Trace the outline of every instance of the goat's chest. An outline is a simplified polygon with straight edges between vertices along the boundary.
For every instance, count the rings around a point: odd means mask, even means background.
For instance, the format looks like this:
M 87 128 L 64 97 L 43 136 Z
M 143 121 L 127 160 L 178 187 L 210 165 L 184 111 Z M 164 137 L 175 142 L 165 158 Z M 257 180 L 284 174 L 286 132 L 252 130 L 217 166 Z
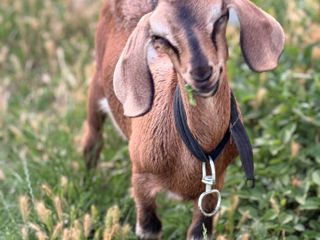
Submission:
M 172 123 L 172 118 L 169 107 L 163 104 L 160 109 L 156 109 L 160 112 L 154 114 L 155 109 L 152 109 L 146 116 L 132 120 L 132 133 L 129 144 L 130 154 L 131 160 L 133 161 L 134 169 L 139 172 L 149 172 L 155 174 L 171 173 L 176 164 L 175 162 L 178 157 L 179 145 L 177 142 L 177 137 L 175 128 Z
M 187 194 L 179 191 L 184 188 L 178 187 L 177 186 L 185 185 L 188 186 L 196 184 L 198 188 L 201 181 L 201 163 L 193 157 L 182 141 L 175 127 L 174 122 L 172 109 L 170 107 L 171 104 L 163 104 L 160 111 L 156 114 L 151 111 L 149 117 L 148 114 L 140 119 L 132 119 L 132 133 L 129 144 L 130 156 L 133 163 L 133 173 L 150 173 L 157 177 L 155 178 L 162 180 L 158 182 L 162 187 L 183 195 Z

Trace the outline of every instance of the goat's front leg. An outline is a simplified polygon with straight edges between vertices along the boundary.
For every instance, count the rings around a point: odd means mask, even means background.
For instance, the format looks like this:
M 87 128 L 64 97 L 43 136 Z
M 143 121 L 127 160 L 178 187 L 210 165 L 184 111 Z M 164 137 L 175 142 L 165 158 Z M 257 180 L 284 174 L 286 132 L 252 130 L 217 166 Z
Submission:
M 136 233 L 139 237 L 139 239 L 148 240 L 156 240 L 161 239 L 161 226 L 162 228 L 161 222 L 158 217 L 156 213 L 156 197 L 157 187 L 155 187 L 152 174 L 141 174 L 133 173 L 132 178 L 132 182 L 134 199 L 136 204 L 137 218 L 136 229 Z
M 192 222 L 188 230 L 188 240 L 203 240 L 204 238 L 204 232 L 206 231 L 207 236 L 208 238 L 206 239 L 211 239 L 212 229 L 213 217 L 205 217 L 200 211 L 198 207 L 198 200 L 197 198 L 194 202 L 194 208 Z M 212 212 L 216 206 L 217 200 L 216 196 L 215 196 L 210 195 L 205 197 L 203 201 L 202 206 L 205 212 Z M 206 230 L 203 229 L 205 228 Z
M 102 132 L 103 125 L 105 118 L 105 114 L 101 110 L 100 102 L 104 97 L 103 93 L 102 88 L 99 83 L 99 79 L 98 78 L 97 73 L 95 73 L 90 85 L 88 100 L 87 109 L 87 126 L 85 135 L 83 139 L 83 154 L 87 168 L 89 169 L 96 166 L 98 161 L 101 150 L 103 145 Z

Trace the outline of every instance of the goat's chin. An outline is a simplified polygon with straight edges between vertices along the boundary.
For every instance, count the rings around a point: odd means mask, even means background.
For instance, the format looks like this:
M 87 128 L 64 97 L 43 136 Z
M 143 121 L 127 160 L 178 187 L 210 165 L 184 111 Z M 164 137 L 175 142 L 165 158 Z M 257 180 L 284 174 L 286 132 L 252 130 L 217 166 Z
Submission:
M 220 85 L 220 77 L 213 86 L 212 84 L 212 87 L 207 88 L 202 90 L 203 89 L 194 89 L 193 91 L 197 96 L 205 98 L 214 96 L 218 90 Z

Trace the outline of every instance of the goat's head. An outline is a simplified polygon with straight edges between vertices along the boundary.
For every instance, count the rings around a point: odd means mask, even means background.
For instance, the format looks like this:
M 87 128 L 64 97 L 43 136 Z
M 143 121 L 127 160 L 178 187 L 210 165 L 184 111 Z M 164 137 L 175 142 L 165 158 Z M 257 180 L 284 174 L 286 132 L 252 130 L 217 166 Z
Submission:
M 170 58 L 179 77 L 192 86 L 194 92 L 203 97 L 212 96 L 218 89 L 220 80 L 226 72 L 226 63 L 228 56 L 228 49 L 225 34 L 230 7 L 236 11 L 240 22 L 241 32 L 241 48 L 246 61 L 252 70 L 260 72 L 270 70 L 276 67 L 284 46 L 284 33 L 279 23 L 272 17 L 247 0 L 200 0 L 196 1 L 188 0 L 181 1 L 175 0 L 160 0 L 155 10 L 142 18 L 128 40 L 116 67 L 114 77 L 114 87 L 116 95 L 123 105 L 125 115 L 131 117 L 142 115 L 150 110 L 153 99 L 153 83 L 148 64 L 158 51 L 167 54 Z

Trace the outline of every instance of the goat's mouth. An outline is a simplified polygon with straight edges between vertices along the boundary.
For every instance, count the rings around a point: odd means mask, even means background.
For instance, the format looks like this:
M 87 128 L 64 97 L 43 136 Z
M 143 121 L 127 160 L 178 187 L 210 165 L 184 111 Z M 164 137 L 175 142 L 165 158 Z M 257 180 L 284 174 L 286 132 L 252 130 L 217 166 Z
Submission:
M 214 95 L 218 91 L 220 84 L 220 75 L 218 79 L 212 86 L 206 86 L 198 88 L 194 88 L 193 91 L 195 94 L 201 97 L 210 97 Z
M 208 78 L 200 81 L 191 80 L 192 83 L 188 84 L 188 83 L 185 79 L 184 82 L 192 87 L 192 92 L 196 95 L 204 98 L 214 96 L 218 90 L 220 85 L 220 81 L 222 76 L 222 71 L 223 73 L 222 67 L 221 67 L 219 72 L 213 75 L 208 76 Z

